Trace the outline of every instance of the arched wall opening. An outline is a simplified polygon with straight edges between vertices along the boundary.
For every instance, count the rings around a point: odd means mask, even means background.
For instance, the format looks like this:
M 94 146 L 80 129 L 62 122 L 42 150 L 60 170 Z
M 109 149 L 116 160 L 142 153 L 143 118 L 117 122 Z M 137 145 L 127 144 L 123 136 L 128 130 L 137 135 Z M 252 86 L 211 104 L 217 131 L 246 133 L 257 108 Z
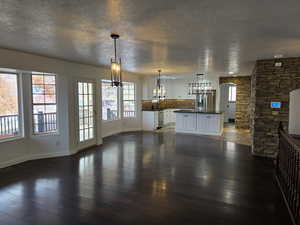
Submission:
M 236 113 L 236 93 L 237 85 L 233 83 L 224 83 L 220 85 L 220 111 L 224 112 L 224 122 L 227 123 L 235 123 Z
M 249 76 L 237 76 L 233 77 L 220 77 L 219 79 L 219 83 L 220 87 L 224 84 L 235 84 L 236 86 L 236 98 L 235 123 L 235 127 L 239 129 L 249 129 L 250 127 L 250 107 L 251 85 L 251 77 Z M 220 90 L 220 100 L 222 97 L 221 88 Z

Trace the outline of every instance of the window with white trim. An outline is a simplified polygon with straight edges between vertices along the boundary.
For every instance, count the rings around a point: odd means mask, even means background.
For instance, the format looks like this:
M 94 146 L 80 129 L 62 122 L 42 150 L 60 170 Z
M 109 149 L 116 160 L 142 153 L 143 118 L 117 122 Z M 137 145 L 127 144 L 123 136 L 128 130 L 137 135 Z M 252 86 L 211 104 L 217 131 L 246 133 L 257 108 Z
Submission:
M 57 115 L 56 92 L 56 75 L 52 74 L 40 73 L 32 73 L 32 102 L 33 124 L 33 133 L 36 134 L 52 133 L 57 132 Z
M 119 92 L 117 87 L 112 87 L 111 85 L 111 81 L 102 80 L 102 119 L 105 120 L 115 120 L 119 118 Z
M 231 102 L 236 102 L 236 86 L 235 85 L 231 85 L 230 87 L 229 85 L 229 90 L 228 101 Z
M 18 79 L 19 79 L 18 74 L 14 73 L 10 73 L 0 72 L 0 140 L 7 139 L 22 135 L 21 123 L 20 102 L 20 95 L 19 93 L 20 91 Z
M 135 83 L 131 82 L 123 82 L 123 117 L 127 118 L 130 117 L 135 117 L 136 115 L 136 106 L 135 87 Z

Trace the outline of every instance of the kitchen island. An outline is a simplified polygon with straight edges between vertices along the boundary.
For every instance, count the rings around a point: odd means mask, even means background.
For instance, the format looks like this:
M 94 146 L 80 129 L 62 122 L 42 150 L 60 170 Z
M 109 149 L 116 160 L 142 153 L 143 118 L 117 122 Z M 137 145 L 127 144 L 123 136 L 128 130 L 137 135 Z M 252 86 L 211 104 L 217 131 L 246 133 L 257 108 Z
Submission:
M 224 114 L 221 112 L 215 111 L 209 112 L 205 111 L 189 110 L 177 110 L 173 112 L 176 114 L 176 132 L 197 134 L 210 135 L 221 136 L 223 132 Z
M 176 111 L 179 109 L 166 108 L 168 109 L 161 109 L 143 110 L 142 116 L 143 114 L 143 121 L 142 126 L 143 124 L 143 130 L 153 131 L 168 125 L 173 124 L 175 123 L 175 119 L 176 120 L 174 111 Z

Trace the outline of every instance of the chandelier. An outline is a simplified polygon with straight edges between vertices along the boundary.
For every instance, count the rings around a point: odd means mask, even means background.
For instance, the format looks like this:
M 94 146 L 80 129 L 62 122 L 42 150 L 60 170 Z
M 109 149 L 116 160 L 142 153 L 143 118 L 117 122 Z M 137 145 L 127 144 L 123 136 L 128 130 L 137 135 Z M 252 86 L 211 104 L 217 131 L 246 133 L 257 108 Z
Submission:
M 164 99 L 166 94 L 166 92 L 165 88 L 161 83 L 161 70 L 158 70 L 158 77 L 156 81 L 156 86 L 153 90 L 153 98 L 160 100 L 160 99 Z
M 216 91 L 212 89 L 212 85 L 210 81 L 205 79 L 204 78 L 204 74 L 196 74 L 196 79 L 192 82 L 188 84 L 189 91 L 188 94 L 191 95 L 197 95 L 214 94 L 215 92 Z
M 111 58 L 111 83 L 112 87 L 122 87 L 122 79 L 121 62 L 121 58 L 117 59 L 117 53 L 116 44 L 117 38 L 118 40 L 120 36 L 117 34 L 111 34 L 111 37 L 114 41 L 114 58 Z

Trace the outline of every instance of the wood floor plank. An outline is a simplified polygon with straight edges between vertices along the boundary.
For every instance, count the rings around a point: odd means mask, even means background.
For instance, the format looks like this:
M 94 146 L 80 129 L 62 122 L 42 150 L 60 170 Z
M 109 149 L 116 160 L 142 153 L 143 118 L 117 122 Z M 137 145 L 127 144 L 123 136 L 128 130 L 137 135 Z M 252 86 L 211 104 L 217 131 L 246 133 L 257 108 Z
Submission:
M 272 160 L 253 157 L 249 146 L 215 139 L 208 136 L 201 136 L 181 134 L 176 134 L 169 132 L 156 133 L 152 132 L 130 132 L 105 138 L 102 146 L 91 148 L 73 156 L 33 161 L 4 169 L 0 171 L 0 224 L 33 225 L 61 225 L 132 224 L 190 225 L 194 224 L 215 225 L 254 225 L 291 225 L 287 210 L 273 177 L 273 164 Z

